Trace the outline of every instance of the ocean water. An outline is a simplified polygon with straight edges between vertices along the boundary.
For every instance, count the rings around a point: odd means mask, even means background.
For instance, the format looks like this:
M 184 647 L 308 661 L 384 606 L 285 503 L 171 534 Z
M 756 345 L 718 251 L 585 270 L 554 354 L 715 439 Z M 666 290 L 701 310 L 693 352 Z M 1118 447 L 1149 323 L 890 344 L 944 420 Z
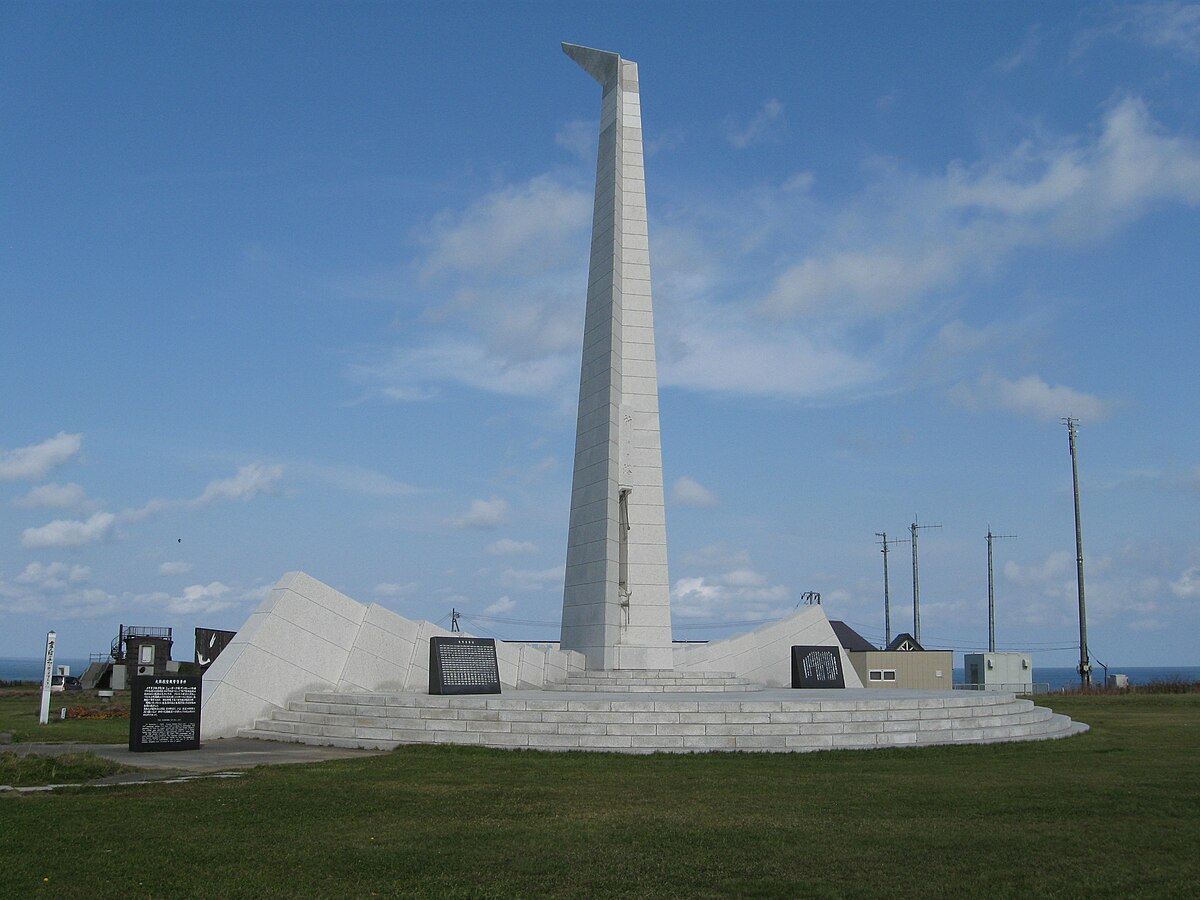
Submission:
M 7 681 L 24 681 L 41 682 L 43 674 L 44 658 L 20 658 L 0 657 L 0 680 Z M 82 675 L 88 667 L 89 660 L 85 659 L 58 657 L 57 654 L 54 660 L 55 669 L 61 665 L 70 666 L 70 674 L 77 677 Z

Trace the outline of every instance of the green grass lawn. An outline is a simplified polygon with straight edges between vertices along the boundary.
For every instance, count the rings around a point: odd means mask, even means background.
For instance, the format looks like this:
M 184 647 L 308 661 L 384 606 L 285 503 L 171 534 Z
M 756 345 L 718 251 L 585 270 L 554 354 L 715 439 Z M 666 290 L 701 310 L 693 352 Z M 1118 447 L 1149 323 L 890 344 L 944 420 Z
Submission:
M 415 747 L 360 760 L 255 769 L 241 779 L 0 796 L 0 896 L 110 897 L 597 896 L 1094 896 L 1197 896 L 1200 860 L 1200 695 L 1160 696 L 1049 698 L 1048 705 L 1094 727 L 1084 736 L 1044 743 L 775 755 L 632 756 L 491 751 L 477 748 Z
M 59 743 L 80 741 L 94 743 L 128 743 L 129 717 L 105 719 L 60 719 L 60 709 L 82 706 L 92 710 L 121 710 L 127 714 L 129 707 L 129 691 L 118 692 L 112 700 L 101 700 L 96 691 L 53 692 L 50 696 L 50 715 L 47 725 L 41 725 L 39 721 L 41 690 L 24 688 L 2 688 L 0 692 L 0 733 L 10 733 L 15 741 Z
M 43 756 L 37 755 L 19 756 L 12 752 L 0 752 L 0 785 L 17 786 L 28 786 L 85 783 L 121 772 L 130 771 L 128 767 L 90 753 L 68 753 L 57 756 Z

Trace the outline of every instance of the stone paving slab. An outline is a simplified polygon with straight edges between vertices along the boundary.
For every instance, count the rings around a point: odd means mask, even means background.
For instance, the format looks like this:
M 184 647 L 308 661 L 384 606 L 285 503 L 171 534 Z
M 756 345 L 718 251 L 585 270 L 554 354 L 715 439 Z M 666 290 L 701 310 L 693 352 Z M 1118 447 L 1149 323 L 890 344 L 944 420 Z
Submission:
M 302 744 L 281 743 L 238 737 L 204 741 L 198 750 L 155 752 L 131 752 L 126 745 L 114 744 L 62 743 L 15 743 L 3 746 L 3 750 L 21 755 L 59 756 L 64 754 L 88 752 L 131 767 L 159 770 L 170 774 L 242 770 L 261 765 L 296 764 L 379 755 L 383 751 Z

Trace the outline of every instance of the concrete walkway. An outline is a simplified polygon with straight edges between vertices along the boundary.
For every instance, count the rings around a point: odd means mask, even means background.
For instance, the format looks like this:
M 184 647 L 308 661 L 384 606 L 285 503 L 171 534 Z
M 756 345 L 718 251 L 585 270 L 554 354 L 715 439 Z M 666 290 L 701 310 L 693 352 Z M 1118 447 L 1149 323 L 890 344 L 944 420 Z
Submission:
M 243 738 L 205 740 L 198 750 L 159 752 L 131 752 L 126 745 L 115 744 L 59 743 L 16 743 L 0 746 L 0 752 L 12 752 L 18 755 L 38 755 L 55 756 L 64 754 L 89 752 L 121 764 L 154 771 L 113 776 L 98 783 L 135 783 L 172 777 L 184 774 L 200 774 L 237 771 L 265 765 L 308 763 L 339 759 L 361 758 L 381 755 L 387 751 L 342 748 L 273 742 Z

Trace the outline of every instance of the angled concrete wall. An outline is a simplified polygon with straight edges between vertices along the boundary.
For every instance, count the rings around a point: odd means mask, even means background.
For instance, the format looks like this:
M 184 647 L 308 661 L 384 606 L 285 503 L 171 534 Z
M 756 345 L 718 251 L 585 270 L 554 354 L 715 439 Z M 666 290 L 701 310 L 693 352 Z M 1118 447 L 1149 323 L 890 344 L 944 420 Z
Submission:
M 839 650 L 846 688 L 862 688 L 863 684 L 820 606 L 806 606 L 784 619 L 755 630 L 705 644 L 684 646 L 675 648 L 675 667 L 677 671 L 691 671 L 732 672 L 737 676 L 768 687 L 791 687 L 791 647 L 795 645 L 832 646 Z
M 429 637 L 450 633 L 427 621 L 414 622 L 380 606 L 361 604 L 300 571 L 284 575 L 203 676 L 202 739 L 231 736 L 311 690 L 375 691 L 382 690 L 426 692 L 428 688 Z M 584 662 L 581 654 L 496 642 L 501 684 L 509 689 L 542 687 L 546 680 L 563 681 L 569 672 L 582 670 Z

